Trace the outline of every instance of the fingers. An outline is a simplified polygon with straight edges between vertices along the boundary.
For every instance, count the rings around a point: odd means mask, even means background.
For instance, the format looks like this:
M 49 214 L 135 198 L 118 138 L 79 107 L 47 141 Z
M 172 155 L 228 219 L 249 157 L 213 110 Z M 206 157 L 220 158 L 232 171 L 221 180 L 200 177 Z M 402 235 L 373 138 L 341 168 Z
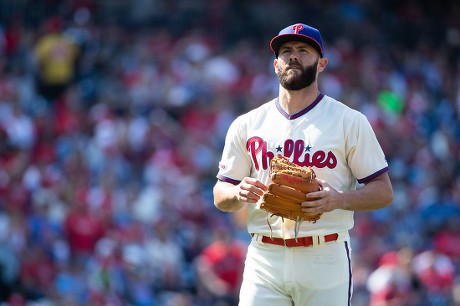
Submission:
M 327 203 L 327 197 L 330 190 L 326 182 L 318 179 L 316 179 L 320 187 L 321 191 L 309 192 L 306 196 L 307 201 L 303 202 L 302 205 L 303 209 L 302 209 L 305 214 L 310 215 L 322 214 L 326 211 L 325 207 Z
M 311 201 L 320 199 L 325 197 L 326 196 L 326 192 L 324 190 L 320 190 L 322 191 L 311 192 L 305 195 L 307 201 Z
M 313 202 L 305 202 L 303 203 L 302 204 L 302 211 L 307 215 L 314 215 L 321 214 L 327 211 L 326 206 L 321 204 L 310 204 Z M 308 205 L 304 204 L 306 203 L 310 203 Z
M 319 179 L 316 177 L 315 179 L 318 184 L 319 185 L 321 190 L 326 186 L 329 184 L 326 181 Z
M 332 211 L 333 210 L 339 207 L 337 204 L 339 200 L 338 195 L 340 194 L 327 183 L 327 182 L 319 180 L 319 182 L 322 190 L 309 193 L 306 196 L 306 201 L 302 203 L 303 212 L 308 215 L 314 215 Z
M 309 200 L 316 200 L 321 198 L 325 198 L 332 190 L 332 188 L 327 182 L 316 178 L 316 180 L 318 183 L 320 187 L 320 190 L 318 191 L 311 192 L 307 193 L 306 198 Z
M 314 216 L 319 214 L 323 214 L 325 212 L 329 211 L 326 204 L 325 204 L 323 199 L 316 199 L 318 200 L 314 200 L 303 202 L 302 205 L 302 211 L 305 215 L 310 216 Z
M 258 189 L 262 191 L 262 193 L 268 189 L 268 187 L 264 184 L 258 180 L 256 179 L 247 177 L 242 181 L 247 185 L 249 185 Z
M 244 178 L 238 186 L 237 199 L 241 201 L 252 203 L 256 203 L 263 195 L 267 189 L 267 186 L 258 180 L 257 179 L 246 177 L 248 178 Z

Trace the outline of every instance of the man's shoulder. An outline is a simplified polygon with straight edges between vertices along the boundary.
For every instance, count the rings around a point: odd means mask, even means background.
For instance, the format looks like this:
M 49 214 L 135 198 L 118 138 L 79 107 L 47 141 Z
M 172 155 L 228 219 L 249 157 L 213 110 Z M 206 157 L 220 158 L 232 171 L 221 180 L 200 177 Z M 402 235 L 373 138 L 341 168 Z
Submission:
M 338 107 L 351 108 L 342 102 L 330 96 L 326 95 L 325 94 L 322 101 L 324 104 L 328 104 L 331 105 L 335 107 Z

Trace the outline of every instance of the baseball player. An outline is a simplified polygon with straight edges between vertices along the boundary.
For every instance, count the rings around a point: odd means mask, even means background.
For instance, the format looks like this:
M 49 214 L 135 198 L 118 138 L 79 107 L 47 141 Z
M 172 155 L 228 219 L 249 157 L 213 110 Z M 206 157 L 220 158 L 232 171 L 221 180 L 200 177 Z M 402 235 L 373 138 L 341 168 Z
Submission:
M 279 80 L 279 93 L 278 97 L 239 117 L 231 124 L 227 134 L 217 176 L 218 180 L 213 190 L 215 205 L 220 211 L 235 212 L 244 206 L 248 209 L 247 228 L 252 238 L 246 256 L 239 306 L 299 306 L 316 305 L 340 306 L 351 305 L 352 283 L 351 253 L 349 231 L 353 226 L 353 212 L 358 211 L 369 211 L 387 207 L 392 201 L 393 193 L 388 174 L 388 165 L 383 152 L 367 119 L 363 114 L 320 92 L 318 85 L 318 76 L 326 67 L 329 61 L 324 56 L 323 42 L 319 30 L 299 22 L 285 28 L 269 42 L 275 57 L 273 65 Z M 296 222 L 281 217 L 268 215 L 258 204 L 270 182 L 269 171 L 270 160 L 277 155 L 288 157 L 290 161 L 302 166 L 311 166 L 316 173 L 321 190 L 306 194 L 302 207 L 306 216 L 322 214 L 320 219 L 315 222 L 301 222 L 297 229 Z

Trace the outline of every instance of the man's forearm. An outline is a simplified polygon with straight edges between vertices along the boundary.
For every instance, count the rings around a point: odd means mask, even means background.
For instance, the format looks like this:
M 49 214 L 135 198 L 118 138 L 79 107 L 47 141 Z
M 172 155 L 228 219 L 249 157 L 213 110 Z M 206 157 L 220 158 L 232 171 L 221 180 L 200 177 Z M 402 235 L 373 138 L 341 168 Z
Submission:
M 384 208 L 390 205 L 393 199 L 393 193 L 388 174 L 385 173 L 367 184 L 361 188 L 357 190 L 343 193 L 343 209 L 353 211 L 370 211 Z
M 244 206 L 244 202 L 238 200 L 237 194 L 238 190 L 237 190 L 236 186 L 229 183 L 218 181 L 213 189 L 214 199 L 214 205 L 220 210 L 226 212 L 232 212 L 236 211 L 240 209 Z

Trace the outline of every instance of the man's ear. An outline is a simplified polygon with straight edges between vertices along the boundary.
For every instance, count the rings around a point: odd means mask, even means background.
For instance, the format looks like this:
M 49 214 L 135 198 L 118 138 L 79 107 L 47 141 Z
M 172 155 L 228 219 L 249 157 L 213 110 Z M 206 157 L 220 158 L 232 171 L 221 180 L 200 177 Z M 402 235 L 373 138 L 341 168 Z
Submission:
M 279 59 L 275 58 L 273 64 L 276 75 L 277 74 L 279 70 L 278 65 L 278 60 Z
M 318 62 L 318 68 L 319 72 L 322 72 L 326 67 L 328 63 L 328 59 L 326 58 L 320 58 Z

